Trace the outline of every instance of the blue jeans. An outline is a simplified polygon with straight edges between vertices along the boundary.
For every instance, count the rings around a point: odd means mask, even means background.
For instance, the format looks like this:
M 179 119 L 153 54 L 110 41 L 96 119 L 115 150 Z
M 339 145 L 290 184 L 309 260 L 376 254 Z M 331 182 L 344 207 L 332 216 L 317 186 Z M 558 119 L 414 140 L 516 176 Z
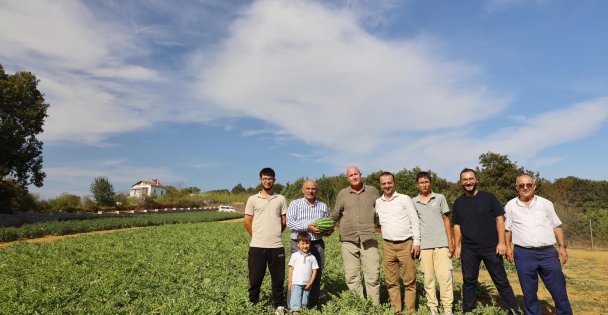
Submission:
M 304 290 L 305 285 L 292 284 L 290 301 L 290 305 L 291 311 L 298 311 L 302 308 L 308 306 L 308 300 L 310 291 Z
M 507 309 L 510 314 L 517 313 L 519 308 L 511 286 L 508 280 L 504 267 L 502 257 L 496 254 L 496 247 L 489 248 L 475 249 L 462 246 L 461 255 L 461 262 L 463 278 L 463 312 L 470 312 L 475 309 L 478 285 L 479 268 L 482 260 Z
M 524 298 L 524 310 L 526 315 L 540 315 L 541 313 L 537 294 L 538 288 L 538 278 L 539 274 L 555 303 L 557 314 L 569 315 L 573 314 L 571 306 L 567 295 L 565 279 L 559 259 L 559 255 L 557 251 L 553 246 L 537 249 L 529 249 L 515 245 L 514 254 L 514 258 L 518 275 Z

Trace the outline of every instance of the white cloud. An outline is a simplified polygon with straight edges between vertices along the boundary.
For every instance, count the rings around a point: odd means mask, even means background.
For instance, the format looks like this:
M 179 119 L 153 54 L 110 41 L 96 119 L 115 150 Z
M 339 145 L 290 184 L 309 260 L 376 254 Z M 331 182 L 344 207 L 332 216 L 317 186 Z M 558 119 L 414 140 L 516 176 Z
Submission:
M 494 97 L 484 86 L 473 81 L 473 75 L 480 69 L 443 59 L 435 53 L 430 40 L 421 38 L 393 41 L 381 41 L 369 34 L 357 23 L 358 19 L 349 11 L 328 8 L 318 4 L 301 1 L 258 1 L 232 25 L 230 35 L 216 52 L 203 51 L 194 58 L 193 66 L 198 66 L 200 77 L 198 88 L 203 99 L 228 110 L 275 124 L 308 143 L 359 154 L 377 149 L 378 139 L 397 133 L 460 127 L 495 115 L 505 107 L 505 101 Z M 442 113 L 429 118 L 428 113 Z
M 558 163 L 562 158 L 542 157 L 543 150 L 564 143 L 586 137 L 605 125 L 608 120 L 608 98 L 604 97 L 571 105 L 567 107 L 521 119 L 509 127 L 499 127 L 496 131 L 481 135 L 480 131 L 472 128 L 446 132 L 436 131 L 427 135 L 418 133 L 414 135 L 393 138 L 385 142 L 382 149 L 368 154 L 354 156 L 350 154 L 339 153 L 330 155 L 328 161 L 336 165 L 347 165 L 346 161 L 360 163 L 366 170 L 389 169 L 418 166 L 424 169 L 431 169 L 447 177 L 451 174 L 457 174 L 464 167 L 473 167 L 477 165 L 479 154 L 490 151 L 507 155 L 513 160 L 524 166 L 530 163 L 537 167 Z
M 88 7 L 77 1 L 42 1 L 0 1 L 0 19 L 2 23 L 0 30 L 0 55 L 7 70 L 24 70 L 33 72 L 40 80 L 39 87 L 50 105 L 44 131 L 41 140 L 67 140 L 95 144 L 100 143 L 109 135 L 145 127 L 164 116 L 161 108 L 152 109 L 163 100 L 147 84 L 157 84 L 163 80 L 156 70 L 128 62 L 130 58 L 146 55 L 148 50 L 137 37 L 134 31 L 115 23 L 107 23 L 98 19 Z

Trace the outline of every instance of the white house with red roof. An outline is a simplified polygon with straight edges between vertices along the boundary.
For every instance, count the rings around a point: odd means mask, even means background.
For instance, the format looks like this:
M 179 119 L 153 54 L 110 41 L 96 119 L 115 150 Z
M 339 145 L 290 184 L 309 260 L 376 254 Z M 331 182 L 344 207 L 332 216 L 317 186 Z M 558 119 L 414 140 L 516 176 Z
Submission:
M 158 179 L 155 179 L 151 181 L 142 180 L 134 184 L 130 190 L 130 196 L 132 197 L 155 196 L 153 195 L 161 196 L 167 194 L 167 186 L 161 185 Z

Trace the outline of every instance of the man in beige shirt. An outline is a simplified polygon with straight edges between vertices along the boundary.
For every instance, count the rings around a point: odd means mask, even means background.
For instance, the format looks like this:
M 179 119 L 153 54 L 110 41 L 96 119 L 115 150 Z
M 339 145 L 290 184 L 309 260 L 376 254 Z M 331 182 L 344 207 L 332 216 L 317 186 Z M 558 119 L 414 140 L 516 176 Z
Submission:
M 270 168 L 265 168 L 260 171 L 260 183 L 263 189 L 258 193 L 248 198 L 245 209 L 244 225 L 251 237 L 251 241 L 248 253 L 249 301 L 254 304 L 259 301 L 261 287 L 267 265 L 271 276 L 273 305 L 278 314 L 282 314 L 284 310 L 283 302 L 284 298 L 285 256 L 282 233 L 286 226 L 286 219 L 287 203 L 285 197 L 272 191 L 275 180 L 275 172 Z
M 380 195 L 375 187 L 363 184 L 359 167 L 351 166 L 346 169 L 346 175 L 350 186 L 341 190 L 337 196 L 335 205 L 330 214 L 330 218 L 339 223 L 339 229 L 346 283 L 351 292 L 365 298 L 360 276 L 362 270 L 364 277 L 366 295 L 374 305 L 380 305 L 380 261 L 378 251 L 378 244 L 375 234 L 375 201 Z

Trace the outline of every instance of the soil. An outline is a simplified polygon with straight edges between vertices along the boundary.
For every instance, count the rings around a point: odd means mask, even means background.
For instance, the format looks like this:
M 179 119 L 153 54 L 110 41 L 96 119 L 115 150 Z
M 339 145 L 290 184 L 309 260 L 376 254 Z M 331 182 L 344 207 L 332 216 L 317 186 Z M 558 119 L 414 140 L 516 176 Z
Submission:
M 608 251 L 594 251 L 579 249 L 568 249 L 569 260 L 567 264 L 563 265 L 563 271 L 566 277 L 568 294 L 575 314 L 603 314 L 608 313 L 608 309 L 606 309 L 605 294 L 608 289 L 608 272 L 607 268 L 608 258 Z M 556 314 L 552 298 L 542 282 L 543 281 L 539 281 L 538 297 L 541 302 L 541 308 L 542 314 Z M 517 298 L 523 305 L 523 296 L 516 272 L 508 272 L 508 277 Z M 491 278 L 486 270 L 480 271 L 479 282 L 484 282 L 488 284 L 492 284 Z M 454 275 L 456 282 L 462 282 L 462 274 L 457 270 Z M 492 295 L 497 297 L 499 295 L 494 288 Z
M 133 227 L 131 228 L 117 229 L 111 230 L 97 231 L 82 233 L 58 236 L 47 236 L 40 238 L 29 239 L 9 242 L 0 242 L 0 249 L 14 244 L 21 243 L 45 243 L 53 241 L 59 240 L 86 235 L 106 234 L 143 228 L 144 227 Z

